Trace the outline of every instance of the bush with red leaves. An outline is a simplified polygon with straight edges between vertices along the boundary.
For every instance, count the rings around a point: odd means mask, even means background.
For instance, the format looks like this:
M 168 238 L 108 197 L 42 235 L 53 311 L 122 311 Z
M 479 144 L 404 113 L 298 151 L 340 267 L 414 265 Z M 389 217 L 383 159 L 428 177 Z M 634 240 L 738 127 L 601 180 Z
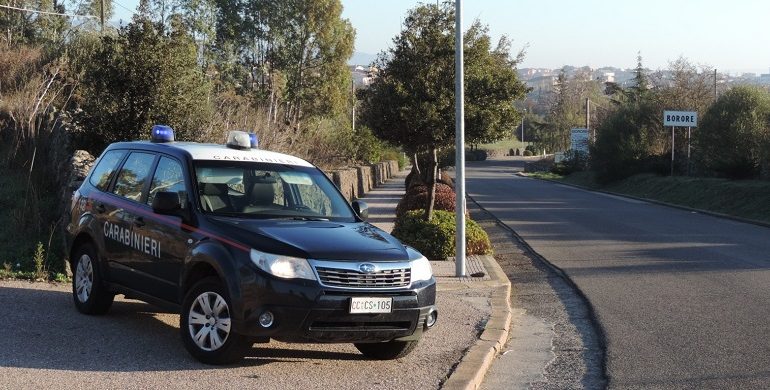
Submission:
M 403 216 L 407 211 L 421 209 L 426 209 L 428 205 L 429 195 L 429 191 L 428 186 L 424 185 L 416 185 L 408 189 L 405 195 L 400 201 L 396 209 L 396 216 Z M 434 206 L 434 210 L 441 210 L 454 212 L 456 199 L 454 191 L 450 186 L 437 182 Z

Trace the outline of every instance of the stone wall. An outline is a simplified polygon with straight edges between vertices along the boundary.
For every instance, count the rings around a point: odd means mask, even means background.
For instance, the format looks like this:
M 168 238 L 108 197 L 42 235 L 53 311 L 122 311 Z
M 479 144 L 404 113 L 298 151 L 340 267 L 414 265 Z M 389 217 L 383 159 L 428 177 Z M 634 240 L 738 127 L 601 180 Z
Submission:
M 385 161 L 376 164 L 359 166 L 331 171 L 326 173 L 349 202 L 361 197 L 375 187 L 384 183 L 399 172 L 398 162 L 394 160 Z
M 354 168 L 357 170 L 358 180 L 358 188 L 359 196 L 368 192 L 374 188 L 374 171 L 372 166 L 366 165 L 364 166 L 358 166 Z
M 332 179 L 334 183 L 340 190 L 345 198 L 349 201 L 356 199 L 360 196 L 359 192 L 358 171 L 356 168 L 346 168 L 344 169 L 336 170 L 332 172 Z

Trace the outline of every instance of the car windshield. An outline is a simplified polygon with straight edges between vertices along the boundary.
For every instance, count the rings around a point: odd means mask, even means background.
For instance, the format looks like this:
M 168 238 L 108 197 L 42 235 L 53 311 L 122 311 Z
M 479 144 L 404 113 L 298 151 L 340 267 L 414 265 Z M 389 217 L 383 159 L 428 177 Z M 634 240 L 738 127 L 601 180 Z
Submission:
M 198 195 L 204 212 L 219 215 L 249 218 L 354 221 L 355 217 L 350 207 L 334 186 L 322 172 L 316 168 L 264 163 L 243 162 L 196 161 L 195 166 L 198 188 Z

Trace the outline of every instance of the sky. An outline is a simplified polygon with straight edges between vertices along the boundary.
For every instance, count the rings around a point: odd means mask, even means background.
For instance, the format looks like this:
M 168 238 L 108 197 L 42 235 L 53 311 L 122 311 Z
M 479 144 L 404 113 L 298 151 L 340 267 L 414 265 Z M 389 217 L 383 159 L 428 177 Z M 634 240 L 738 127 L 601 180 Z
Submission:
M 505 34 L 513 41 L 513 51 L 526 49 L 526 55 L 519 67 L 559 68 L 565 65 L 598 67 L 605 66 L 632 68 L 636 66 L 637 52 L 642 54 L 644 66 L 653 69 L 662 69 L 681 56 L 695 64 L 715 67 L 721 72 L 770 72 L 770 23 L 766 22 L 770 14 L 770 0 L 647 0 L 639 1 L 617 0 L 613 1 L 597 0 L 464 0 L 463 15 L 465 28 L 476 18 L 488 26 L 494 40 Z M 356 52 L 375 54 L 389 47 L 393 38 L 398 34 L 407 11 L 420 3 L 431 3 L 435 1 L 401 0 L 342 0 L 344 18 L 349 19 L 356 31 Z M 126 9 L 135 9 L 138 0 L 117 0 L 115 19 L 130 19 L 130 14 Z

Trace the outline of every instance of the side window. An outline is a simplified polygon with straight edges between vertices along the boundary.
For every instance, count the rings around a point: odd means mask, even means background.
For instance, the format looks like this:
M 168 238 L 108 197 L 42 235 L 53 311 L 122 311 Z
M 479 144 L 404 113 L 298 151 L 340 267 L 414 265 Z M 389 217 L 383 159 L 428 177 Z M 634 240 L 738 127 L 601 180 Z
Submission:
M 105 191 L 107 188 L 114 173 L 125 154 L 125 151 L 119 150 L 114 150 L 106 153 L 100 159 L 98 164 L 94 167 L 90 177 L 89 182 L 100 190 Z
M 323 191 L 312 179 L 309 175 L 297 172 L 283 172 L 282 178 L 296 188 L 301 199 L 301 203 L 299 207 L 307 209 L 323 216 L 333 216 L 332 203 L 328 196 Z
M 140 201 L 145 183 L 147 182 L 151 168 L 155 158 L 155 154 L 135 152 L 130 154 L 120 171 L 119 171 L 113 192 L 114 194 L 136 201 Z
M 161 157 L 152 180 L 146 204 L 151 205 L 156 193 L 161 191 L 168 192 L 174 192 L 178 194 L 183 209 L 185 207 L 187 198 L 187 192 L 185 187 L 183 171 L 180 163 L 173 159 L 165 157 Z

